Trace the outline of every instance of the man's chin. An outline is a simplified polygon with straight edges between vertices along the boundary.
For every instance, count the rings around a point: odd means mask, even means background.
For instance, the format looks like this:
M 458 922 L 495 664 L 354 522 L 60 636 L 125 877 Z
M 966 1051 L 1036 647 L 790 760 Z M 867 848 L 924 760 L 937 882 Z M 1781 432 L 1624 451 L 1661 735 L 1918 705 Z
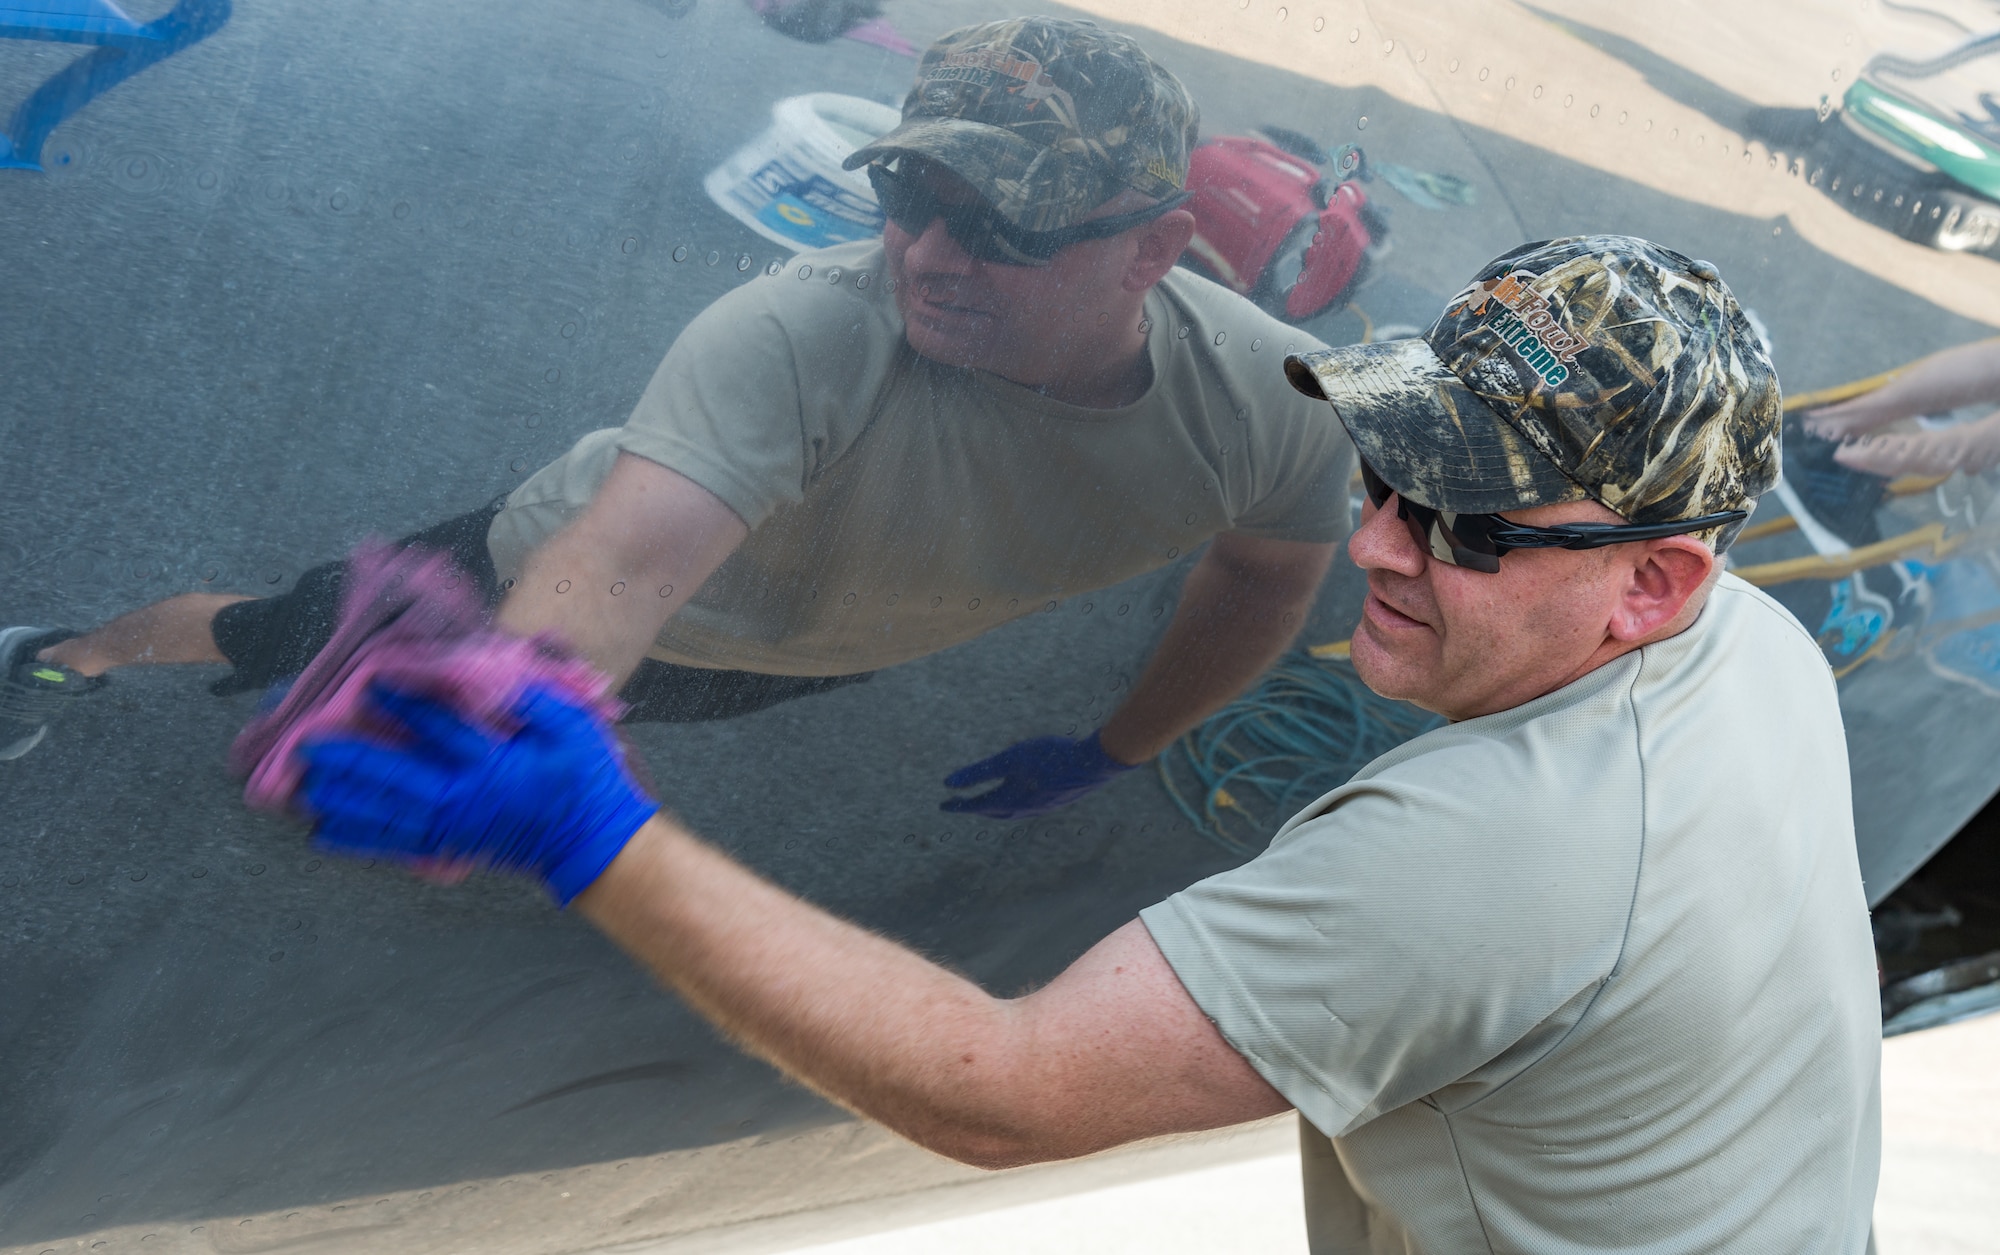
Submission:
M 921 356 L 937 364 L 956 369 L 984 368 L 989 355 L 983 345 L 912 319 L 906 322 L 906 338 L 912 349 Z
M 1370 690 L 1385 698 L 1412 702 L 1421 706 L 1423 669 L 1387 651 L 1371 637 L 1365 621 L 1357 629 L 1350 643 L 1350 662 L 1357 675 Z

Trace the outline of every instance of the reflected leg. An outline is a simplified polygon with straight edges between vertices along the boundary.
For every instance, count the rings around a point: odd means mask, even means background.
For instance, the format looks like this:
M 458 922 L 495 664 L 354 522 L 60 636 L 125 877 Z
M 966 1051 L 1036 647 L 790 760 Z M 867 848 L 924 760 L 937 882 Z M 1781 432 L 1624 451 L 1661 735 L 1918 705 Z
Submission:
M 235 604 L 218 611 L 213 624 L 214 641 L 234 671 L 210 687 L 220 696 L 262 687 L 298 675 L 330 640 L 339 622 L 347 563 L 340 561 L 316 566 L 302 575 L 293 589 L 280 596 Z M 487 545 L 488 529 L 502 499 L 397 540 L 396 548 L 419 546 L 448 552 L 458 567 L 473 579 L 488 606 L 498 600 L 497 576 Z
M 191 593 L 172 597 L 121 616 L 91 632 L 59 642 L 40 651 L 37 658 L 62 665 L 85 676 L 96 677 L 114 668 L 135 664 L 214 663 L 229 661 L 218 647 L 210 626 L 223 607 L 254 599 L 241 595 Z
M 642 661 L 619 695 L 629 708 L 622 722 L 703 722 L 736 717 L 785 702 L 870 680 L 874 673 L 830 676 L 789 676 L 683 666 L 649 658 Z
M 346 563 L 333 561 L 310 569 L 285 593 L 269 598 L 210 594 L 186 594 L 134 611 L 93 631 L 49 646 L 39 656 L 90 677 L 126 664 L 229 663 L 236 669 L 212 688 L 219 695 L 259 688 L 301 672 L 328 640 L 338 622 Z M 420 545 L 445 550 L 476 581 L 489 603 L 497 594 L 496 578 L 485 540 L 495 506 L 488 505 L 400 539 L 397 547 Z

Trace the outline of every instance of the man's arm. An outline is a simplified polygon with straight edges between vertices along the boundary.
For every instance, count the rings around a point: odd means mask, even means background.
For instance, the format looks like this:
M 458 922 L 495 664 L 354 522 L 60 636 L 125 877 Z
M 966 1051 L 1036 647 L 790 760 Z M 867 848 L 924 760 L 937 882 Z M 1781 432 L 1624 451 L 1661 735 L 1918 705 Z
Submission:
M 988 1169 L 1073 1157 L 1149 1136 L 1222 1127 L 1291 1108 L 1224 1040 L 1185 991 L 1140 921 L 1132 921 L 1093 948 L 1045 988 L 1018 999 L 999 999 L 905 948 L 825 913 L 766 882 L 660 815 L 648 822 L 576 903 L 588 918 L 724 1031 L 814 1090 L 940 1154 Z
M 1184 582 L 1176 614 L 1133 690 L 1100 731 L 1099 742 L 1110 756 L 1125 763 L 1145 762 L 1241 692 L 1278 658 L 1300 630 L 1338 545 L 1261 539 L 1236 533 L 1219 534 Z
M 643 458 L 622 452 L 584 513 L 530 554 L 515 587 L 506 595 L 497 619 L 503 629 L 525 635 L 552 630 L 621 685 L 630 676 L 664 625 L 749 534 L 745 523 L 719 498 L 681 474 Z

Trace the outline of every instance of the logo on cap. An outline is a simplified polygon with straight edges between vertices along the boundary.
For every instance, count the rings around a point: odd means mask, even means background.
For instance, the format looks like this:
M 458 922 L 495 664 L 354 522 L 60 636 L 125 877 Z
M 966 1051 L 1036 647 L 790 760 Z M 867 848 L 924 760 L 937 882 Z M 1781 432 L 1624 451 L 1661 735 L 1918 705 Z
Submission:
M 1077 117 L 1075 99 L 1044 70 L 1040 61 L 1032 56 L 1015 56 L 990 47 L 948 53 L 937 65 L 926 70 L 923 75 L 925 82 L 967 82 L 983 87 L 991 85 L 996 74 L 1016 80 L 1019 85 L 1007 89 L 1008 93 L 1019 95 L 1031 111 L 1044 100 L 1056 100 L 1070 120 Z
M 1500 277 L 1470 284 L 1447 305 L 1446 314 L 1465 311 L 1477 316 L 1487 316 L 1489 302 L 1501 306 L 1492 318 L 1491 326 L 1547 386 L 1554 387 L 1569 379 L 1568 365 L 1588 342 L 1558 326 L 1557 311 L 1548 300 L 1527 286 L 1539 276 L 1530 272 L 1512 269 Z

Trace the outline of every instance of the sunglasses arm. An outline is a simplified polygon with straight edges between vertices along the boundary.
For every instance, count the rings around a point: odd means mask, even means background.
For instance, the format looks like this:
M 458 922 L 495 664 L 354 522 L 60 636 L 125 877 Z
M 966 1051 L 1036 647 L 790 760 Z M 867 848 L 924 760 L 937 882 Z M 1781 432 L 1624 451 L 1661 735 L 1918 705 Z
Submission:
M 1489 531 L 1491 540 L 1510 549 L 1553 548 L 1588 550 L 1618 544 L 1664 538 L 1733 525 L 1747 519 L 1748 511 L 1734 510 L 1699 517 L 1653 524 L 1621 524 L 1581 523 L 1542 528 L 1506 523 Z

